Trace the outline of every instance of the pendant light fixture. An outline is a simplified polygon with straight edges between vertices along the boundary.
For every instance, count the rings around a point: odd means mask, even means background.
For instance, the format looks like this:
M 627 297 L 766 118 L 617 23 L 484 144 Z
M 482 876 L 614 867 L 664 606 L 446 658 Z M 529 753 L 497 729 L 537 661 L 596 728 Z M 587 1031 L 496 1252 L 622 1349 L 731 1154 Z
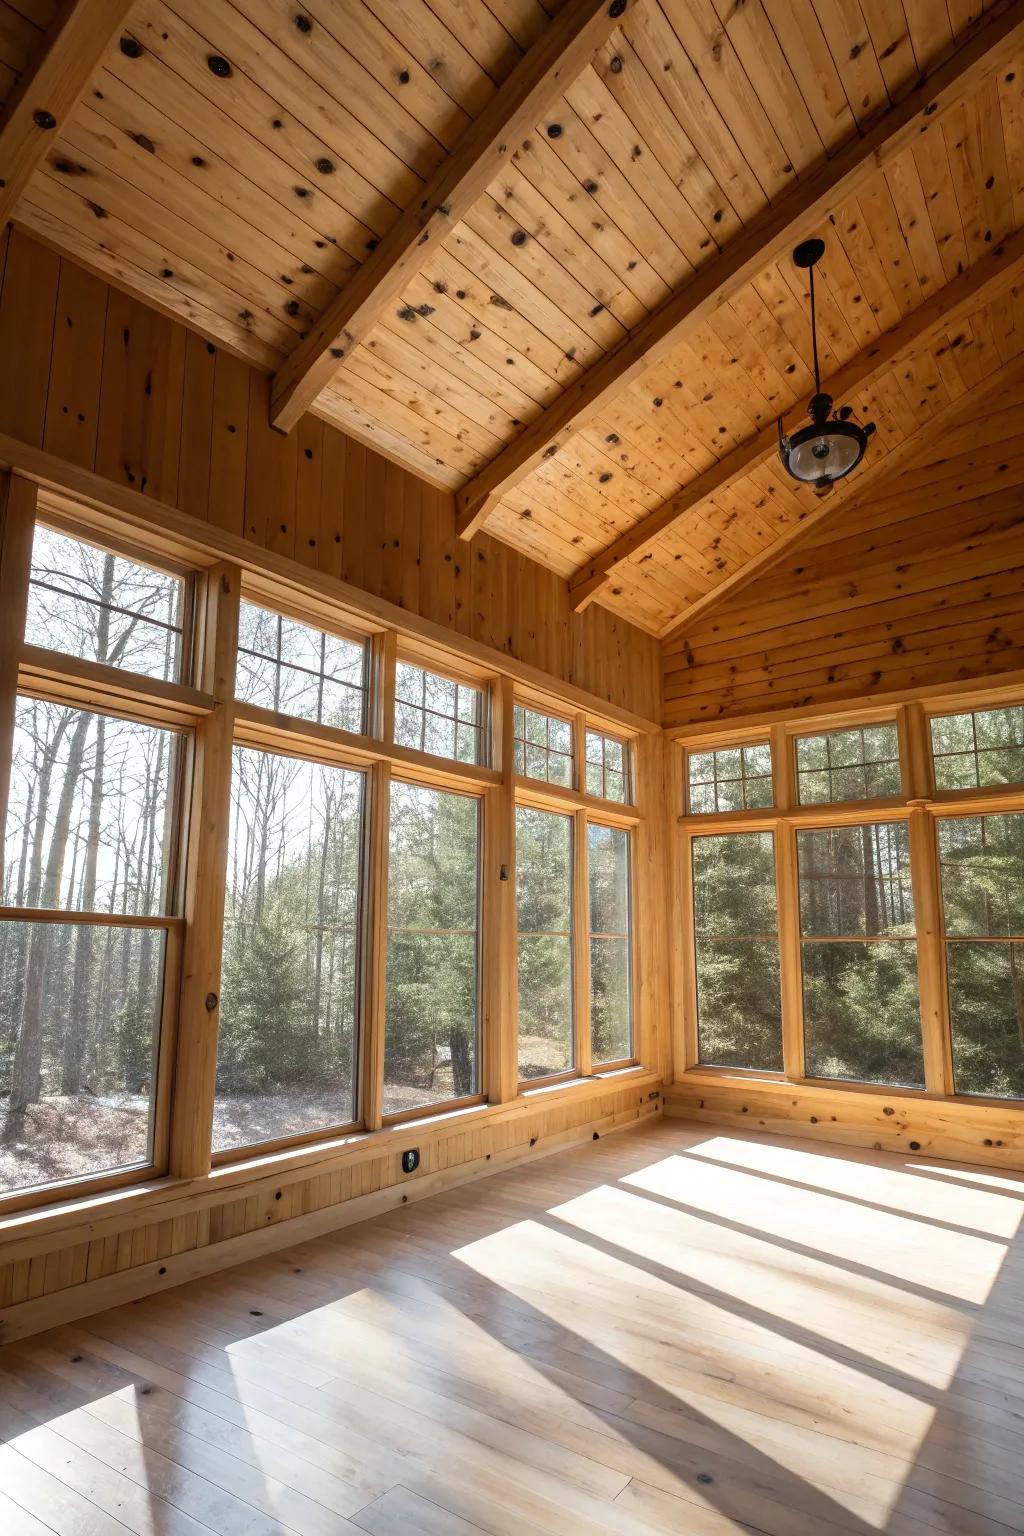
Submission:
M 816 330 L 814 267 L 824 253 L 824 241 L 812 237 L 798 245 L 792 254 L 796 267 L 809 272 L 815 393 L 809 404 L 811 424 L 788 436 L 784 433 L 781 415 L 778 422 L 780 458 L 788 473 L 798 481 L 811 484 L 823 495 L 835 482 L 850 473 L 863 459 L 869 439 L 876 429 L 873 421 L 861 426 L 852 419 L 852 407 L 844 406 L 832 417 L 833 397 L 821 390 Z

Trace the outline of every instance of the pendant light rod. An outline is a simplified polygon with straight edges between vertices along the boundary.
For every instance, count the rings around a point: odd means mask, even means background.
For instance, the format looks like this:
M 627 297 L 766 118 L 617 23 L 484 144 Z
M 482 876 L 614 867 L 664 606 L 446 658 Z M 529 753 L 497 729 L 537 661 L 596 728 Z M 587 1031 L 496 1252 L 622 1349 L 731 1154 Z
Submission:
M 785 434 L 781 415 L 778 422 L 780 459 L 788 473 L 797 480 L 811 485 L 821 494 L 852 471 L 862 460 L 870 437 L 875 430 L 873 422 L 861 426 L 852 419 L 852 408 L 845 406 L 832 417 L 833 397 L 821 389 L 816 319 L 815 267 L 826 249 L 821 238 L 809 238 L 796 247 L 792 257 L 797 268 L 809 272 L 812 347 L 815 393 L 809 403 L 810 424 L 789 435 Z
M 815 266 L 824 253 L 825 247 L 821 239 L 813 237 L 800 243 L 793 252 L 795 266 L 809 272 L 813 364 L 815 381 L 815 395 L 821 395 L 820 371 L 816 331 L 816 304 L 814 270 Z

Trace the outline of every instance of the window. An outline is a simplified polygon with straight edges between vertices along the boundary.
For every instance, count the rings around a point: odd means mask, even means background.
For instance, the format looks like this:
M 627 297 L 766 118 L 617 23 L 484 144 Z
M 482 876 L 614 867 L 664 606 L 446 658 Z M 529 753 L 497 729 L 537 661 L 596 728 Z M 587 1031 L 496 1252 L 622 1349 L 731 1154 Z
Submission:
M 773 803 L 771 747 L 767 742 L 688 754 L 689 812 L 697 814 L 771 807 Z
M 240 1147 L 351 1122 L 356 1116 L 359 918 L 363 836 L 364 773 L 236 746 L 234 752 L 213 1150 Z
M 478 1093 L 478 970 L 479 800 L 468 796 L 395 781 L 391 784 L 384 1093 L 384 1113 L 392 1114 Z
M 955 1089 L 958 1093 L 1024 1098 L 1024 813 L 942 819 L 937 827 L 944 916 Z
M 176 680 L 181 676 L 185 583 L 180 579 L 38 523 L 34 532 L 25 634 L 28 643 L 159 679 Z
M 572 787 L 574 782 L 573 763 L 572 728 L 569 722 L 517 704 L 514 709 L 514 748 L 516 773 L 565 787 Z
M 798 797 L 801 804 L 830 803 L 897 795 L 902 791 L 897 728 L 893 722 L 863 727 L 854 727 L 822 735 L 799 737 L 796 742 Z
M 366 715 L 366 644 L 312 628 L 304 624 L 244 601 L 240 605 L 239 634 L 235 697 L 241 702 L 356 733 L 364 732 Z
M 924 1071 L 918 995 L 915 919 L 911 886 L 908 827 L 901 821 L 797 831 L 801 946 L 803 974 L 805 1069 L 808 1076 L 874 1082 L 895 1086 L 924 1087 Z
M 1024 783 L 1024 704 L 1005 708 L 935 717 L 930 722 L 936 788 L 950 790 Z
M 630 761 L 628 744 L 618 738 L 588 729 L 586 733 L 586 793 L 620 803 L 630 803 L 633 797 L 630 781 Z
M 526 1080 L 571 1071 L 575 1065 L 573 941 L 573 816 L 521 806 L 516 811 L 517 941 L 519 1009 L 518 1050 L 520 1080 Z
M 774 838 L 769 830 L 694 837 L 692 841 L 693 900 L 696 955 L 699 1060 L 705 1064 L 771 1071 L 783 1070 L 780 976 Z
M 483 761 L 484 694 L 482 690 L 399 660 L 396 670 L 394 737 L 396 744 L 466 763 L 479 763 Z
M 179 737 L 161 728 L 24 697 L 17 708 L 5 840 L 3 904 L 21 915 L 0 919 L 0 1192 L 145 1165 L 153 1160 L 156 1079 L 173 856 L 173 807 Z
M 632 1057 L 632 988 L 630 836 L 627 831 L 590 822 L 588 826 L 588 861 L 591 997 L 591 1048 L 593 1064 L 612 1063 Z

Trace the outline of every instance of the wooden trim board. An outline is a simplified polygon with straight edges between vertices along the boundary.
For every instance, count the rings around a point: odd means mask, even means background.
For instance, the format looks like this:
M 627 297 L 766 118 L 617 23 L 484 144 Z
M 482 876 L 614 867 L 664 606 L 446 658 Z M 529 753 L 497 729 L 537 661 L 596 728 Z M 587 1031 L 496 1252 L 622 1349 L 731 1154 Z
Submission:
M 999 1103 L 904 1094 L 898 1090 L 835 1087 L 693 1071 L 665 1089 L 665 1114 L 705 1124 L 762 1131 L 907 1154 L 925 1159 L 942 1158 L 1018 1171 L 1024 1170 L 1024 1104 L 1018 1109 Z

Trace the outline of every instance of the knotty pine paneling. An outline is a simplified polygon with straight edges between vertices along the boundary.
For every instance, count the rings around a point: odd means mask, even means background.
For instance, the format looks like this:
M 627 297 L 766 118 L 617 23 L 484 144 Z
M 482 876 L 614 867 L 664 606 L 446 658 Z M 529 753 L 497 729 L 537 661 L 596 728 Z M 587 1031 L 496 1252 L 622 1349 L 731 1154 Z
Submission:
M 695 621 L 693 629 L 667 644 L 664 655 L 664 720 L 669 726 L 857 698 L 888 691 L 992 677 L 1020 667 L 1024 637 L 1024 381 L 999 396 L 971 403 L 942 436 L 877 493 L 861 503 L 846 502 L 778 565 Z
M 376 1156 L 364 1147 L 356 1157 L 326 1153 L 321 1161 L 219 1192 L 212 1186 L 161 1208 L 160 1220 L 140 1210 L 117 1231 L 116 1219 L 99 1212 L 74 1233 L 11 1239 L 0 1244 L 0 1343 L 190 1280 L 499 1170 L 650 1120 L 661 1113 L 661 1095 L 650 1075 L 626 1086 L 609 1082 L 607 1090 L 545 1104 L 542 1099 L 473 1128 L 461 1117 L 445 1126 L 409 1125 L 401 1142 Z M 401 1171 L 401 1149 L 418 1145 L 422 1162 L 414 1175 Z
M 657 719 L 659 700 L 659 658 L 656 640 L 596 605 L 580 616 L 570 610 L 564 579 L 500 542 L 482 534 L 469 545 L 455 538 L 451 497 L 310 415 L 287 438 L 268 426 L 268 376 L 17 231 L 4 236 L 0 321 L 0 430 L 365 590 L 621 706 Z
M 867 1093 L 843 1089 L 842 1085 L 795 1084 L 685 1075 L 665 1090 L 665 1115 L 707 1124 L 713 1131 L 725 1127 L 738 1132 L 763 1132 L 933 1159 L 939 1158 L 1014 1171 L 1024 1170 L 1024 1118 L 1017 1107 L 956 1100 L 939 1102 L 897 1090 Z

